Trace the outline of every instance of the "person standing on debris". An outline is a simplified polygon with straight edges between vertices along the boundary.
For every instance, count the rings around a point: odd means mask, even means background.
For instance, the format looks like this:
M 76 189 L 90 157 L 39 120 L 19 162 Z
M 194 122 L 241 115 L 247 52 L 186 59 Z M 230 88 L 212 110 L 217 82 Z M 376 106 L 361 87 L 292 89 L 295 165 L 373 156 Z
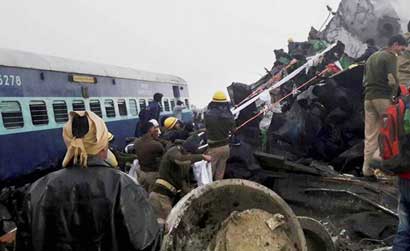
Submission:
M 150 121 L 146 122 L 141 126 L 141 132 L 143 135 L 142 137 L 137 139 L 134 143 L 134 150 L 139 162 L 140 168 L 137 173 L 139 183 L 145 188 L 147 192 L 150 192 L 155 181 L 158 177 L 159 173 L 158 172 L 160 164 L 161 159 L 166 150 L 159 140 L 159 124 L 154 120 Z
M 175 116 L 178 120 L 182 121 L 182 113 L 183 109 L 185 109 L 184 103 L 182 101 L 178 100 L 175 107 L 174 106 L 173 112 Z
M 364 100 L 365 122 L 365 139 L 363 173 L 364 176 L 373 176 L 374 174 L 373 169 L 369 167 L 369 162 L 374 158 L 379 159 L 378 139 L 382 115 L 385 111 L 392 101 L 392 97 L 396 95 L 399 83 L 397 76 L 397 56 L 407 47 L 407 42 L 404 37 L 400 35 L 397 35 L 390 38 L 387 48 L 377 52 L 370 56 L 366 63 L 366 70 L 364 84 L 364 92 L 365 96 Z
M 369 39 L 366 41 L 367 47 L 364 53 L 355 60 L 357 62 L 364 62 L 372 55 L 379 50 L 375 45 L 375 43 L 374 39 Z
M 235 130 L 235 122 L 234 117 L 230 109 L 230 105 L 225 94 L 221 91 L 217 91 L 214 95 L 212 100 L 209 104 L 204 117 L 205 126 L 208 134 L 208 144 L 209 148 L 208 153 L 212 158 L 211 164 L 213 172 L 214 180 L 219 180 L 223 179 L 225 173 L 226 163 L 230 154 L 230 150 L 229 146 L 230 136 Z
M 400 83 L 404 85 L 408 88 L 410 88 L 410 46 L 408 46 L 406 50 L 398 57 L 398 75 Z M 409 21 L 408 28 L 408 32 L 404 34 L 404 36 L 409 44 L 410 42 L 410 23 Z
M 190 192 L 193 187 L 190 185 L 191 181 L 191 168 L 194 163 L 202 160 L 211 161 L 211 156 L 202 154 L 197 154 L 200 143 L 200 139 L 197 135 L 193 135 L 186 140 L 187 141 L 176 140 L 174 145 L 166 152 L 162 159 L 159 172 L 159 177 L 155 183 L 152 191 L 149 196 L 149 200 L 154 209 L 158 218 L 165 220 L 173 207 L 181 197 Z
M 56 250 L 118 251 L 123 250 L 154 250 L 160 243 L 161 232 L 153 210 L 147 199 L 143 188 L 127 175 L 120 171 L 112 168 L 104 161 L 107 157 L 109 132 L 103 120 L 91 111 L 69 113 L 69 120 L 63 128 L 63 138 L 68 150 L 62 164 L 64 168 L 46 175 L 35 182 L 28 191 L 26 199 L 24 213 L 18 226 L 17 237 L 17 250 L 31 250 L 35 251 Z

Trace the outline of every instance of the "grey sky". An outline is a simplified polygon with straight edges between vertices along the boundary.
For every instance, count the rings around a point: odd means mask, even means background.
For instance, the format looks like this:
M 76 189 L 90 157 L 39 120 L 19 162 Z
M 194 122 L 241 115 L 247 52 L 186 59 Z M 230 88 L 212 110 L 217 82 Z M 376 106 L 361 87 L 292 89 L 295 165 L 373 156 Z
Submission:
M 273 59 L 273 49 L 285 47 L 289 36 L 296 40 L 304 40 L 311 26 L 319 27 L 327 17 L 326 4 L 336 9 L 340 0 L 261 0 L 253 1 L 231 0 L 209 0 L 205 1 L 185 0 L 154 0 L 150 1 L 132 0 L 37 0 L 14 0 L 2 2 L 0 19 L 2 34 L 0 41 L 0 47 L 9 48 L 102 63 L 131 67 L 138 69 L 177 75 L 188 81 L 192 103 L 199 106 L 205 105 L 210 99 L 214 91 L 219 89 L 226 91 L 226 87 L 232 82 L 252 83 L 264 74 L 264 67 L 271 67 Z

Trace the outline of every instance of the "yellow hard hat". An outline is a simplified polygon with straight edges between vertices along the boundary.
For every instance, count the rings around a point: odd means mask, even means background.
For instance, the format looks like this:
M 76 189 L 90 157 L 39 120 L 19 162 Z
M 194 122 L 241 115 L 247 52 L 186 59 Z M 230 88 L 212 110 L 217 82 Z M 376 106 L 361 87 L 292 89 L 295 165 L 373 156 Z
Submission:
M 224 92 L 222 91 L 218 91 L 214 93 L 212 100 L 214 102 L 228 102 L 227 98 Z
M 177 118 L 173 117 L 167 117 L 169 118 L 165 119 L 164 124 L 165 128 L 170 129 L 172 129 L 176 124 L 178 120 Z

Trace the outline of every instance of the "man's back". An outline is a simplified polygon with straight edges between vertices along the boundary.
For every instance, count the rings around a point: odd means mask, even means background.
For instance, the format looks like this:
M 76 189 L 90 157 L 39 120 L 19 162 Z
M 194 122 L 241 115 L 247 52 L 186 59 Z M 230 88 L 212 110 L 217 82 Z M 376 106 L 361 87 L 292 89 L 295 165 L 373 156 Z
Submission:
M 210 109 L 205 113 L 205 124 L 208 134 L 208 139 L 212 141 L 216 141 L 227 140 L 230 132 L 234 128 L 235 124 L 234 118 L 228 107 L 214 107 Z
M 150 135 L 145 135 L 140 138 L 136 140 L 134 146 L 135 152 L 138 158 L 142 171 L 149 172 L 157 172 L 160 164 L 161 158 L 165 151 L 164 147 L 162 145 L 159 141 L 154 140 Z
M 383 50 L 373 54 L 366 62 L 365 88 L 365 100 L 380 99 L 390 99 L 393 93 L 393 87 L 389 83 L 389 75 L 393 76 L 397 76 L 397 57 L 393 53 Z
M 143 189 L 124 173 L 106 166 L 103 161 L 96 161 L 90 160 L 88 168 L 73 167 L 54 172 L 42 178 L 32 185 L 27 202 L 28 214 L 25 223 L 19 230 L 23 237 L 21 250 L 55 251 L 64 250 L 85 250 L 89 251 L 100 250 L 114 251 L 119 250 L 142 250 L 153 245 L 159 236 L 159 229 L 153 212 L 145 197 Z

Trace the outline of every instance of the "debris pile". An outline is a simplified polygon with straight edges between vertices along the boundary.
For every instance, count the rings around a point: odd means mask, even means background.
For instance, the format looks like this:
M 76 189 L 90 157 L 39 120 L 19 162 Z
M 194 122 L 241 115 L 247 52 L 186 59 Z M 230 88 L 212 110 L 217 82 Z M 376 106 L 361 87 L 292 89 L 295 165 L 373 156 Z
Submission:
M 361 55 L 365 48 L 364 42 L 371 37 L 381 47 L 389 36 L 402 31 L 401 25 L 408 22 L 408 18 L 398 20 L 397 3 L 401 1 L 378 4 L 379 0 L 342 1 L 339 9 L 324 31 L 311 30 L 308 41 L 304 42 L 289 41 L 288 51 L 281 49 L 275 51 L 276 61 L 266 75 L 251 85 L 234 83 L 227 88 L 236 110 L 246 97 L 261 93 L 295 71 L 312 56 L 328 48 L 332 41 L 339 40 L 339 45 L 336 49 L 324 54 L 320 61 L 310 66 L 308 71 L 301 71 L 296 76 L 275 88 L 270 88 L 269 99 L 261 95 L 257 100 L 240 111 L 237 122 L 240 129 L 237 136 L 241 142 L 241 146 L 232 146 L 231 156 L 228 162 L 226 177 L 248 179 L 263 184 L 279 194 L 291 207 L 298 216 L 312 217 L 321 223 L 331 234 L 338 250 L 370 250 L 391 246 L 398 222 L 397 209 L 398 192 L 393 181 L 385 183 L 372 181 L 362 178 L 364 124 L 363 115 L 362 85 L 364 69 L 364 64 L 353 64 L 355 58 Z M 371 27 L 364 32 L 360 27 Z M 370 37 L 369 33 L 378 35 Z M 262 111 L 264 116 L 258 116 Z M 262 135 L 258 139 L 255 135 Z

